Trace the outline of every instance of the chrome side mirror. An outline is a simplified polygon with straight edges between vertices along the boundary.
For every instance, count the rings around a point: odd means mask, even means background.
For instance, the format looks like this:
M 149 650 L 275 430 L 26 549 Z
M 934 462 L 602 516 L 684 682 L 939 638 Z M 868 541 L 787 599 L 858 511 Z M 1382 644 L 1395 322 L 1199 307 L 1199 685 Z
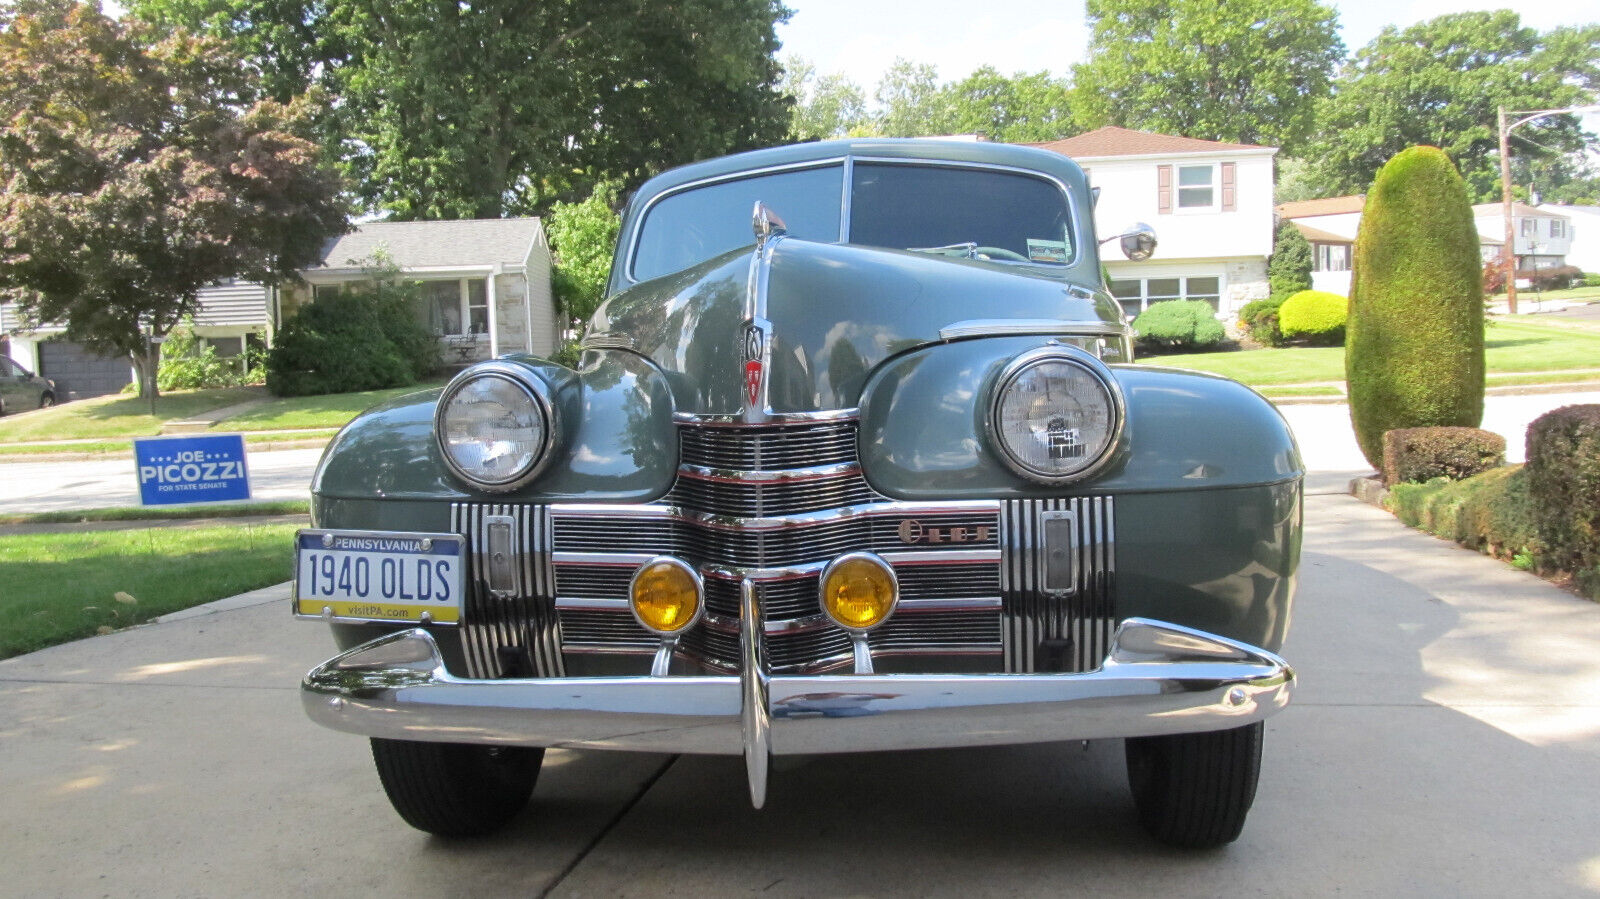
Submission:
M 1154 229 L 1148 224 L 1140 222 L 1128 227 L 1120 237 L 1120 245 L 1125 256 L 1131 261 L 1142 261 L 1148 259 L 1153 255 L 1157 245 L 1157 239 Z

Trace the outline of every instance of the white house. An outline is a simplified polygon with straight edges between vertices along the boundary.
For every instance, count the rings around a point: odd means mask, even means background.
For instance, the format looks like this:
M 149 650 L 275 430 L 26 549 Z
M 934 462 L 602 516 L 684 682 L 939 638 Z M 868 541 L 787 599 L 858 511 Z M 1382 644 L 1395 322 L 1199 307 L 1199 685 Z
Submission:
M 1571 224 L 1568 251 L 1566 255 L 1567 263 L 1577 267 L 1587 273 L 1600 272 L 1600 206 L 1552 205 L 1540 208 L 1557 211 L 1568 217 Z
M 1513 203 L 1512 216 L 1518 270 L 1547 269 L 1568 265 L 1566 258 L 1571 246 L 1573 230 L 1571 218 L 1555 207 L 1549 206 L 1535 207 L 1520 203 Z M 1477 229 L 1481 237 L 1494 238 L 1503 248 L 1505 219 L 1503 203 L 1475 204 L 1473 211 Z M 1501 255 L 1497 246 L 1495 256 Z
M 286 287 L 279 293 L 277 314 L 280 321 L 317 296 L 369 278 L 372 265 L 381 257 L 394 265 L 405 278 L 423 283 L 423 304 L 418 314 L 446 347 L 445 362 L 459 364 L 491 358 L 505 352 L 554 353 L 560 333 L 551 292 L 551 251 L 539 218 L 522 218 L 411 222 L 372 222 L 327 242 L 320 263 L 301 272 L 306 284 Z
M 1229 317 L 1247 302 L 1268 296 L 1267 262 L 1273 248 L 1273 160 L 1277 148 L 1217 142 L 1106 126 L 1081 135 L 1036 145 L 1071 157 L 1081 165 L 1100 194 L 1095 211 L 1096 231 L 1101 238 L 1121 233 L 1131 223 L 1142 221 L 1154 226 L 1159 242 L 1155 257 L 1143 262 L 1128 261 L 1114 250 L 1103 254 L 1113 293 L 1130 316 L 1135 316 L 1151 303 L 1171 299 L 1202 299 Z
M 1292 222 L 1311 245 L 1313 258 L 1312 279 L 1313 289 L 1345 296 L 1349 293 L 1354 240 L 1358 230 L 1365 199 L 1364 194 L 1284 203 L 1275 208 L 1279 218 Z

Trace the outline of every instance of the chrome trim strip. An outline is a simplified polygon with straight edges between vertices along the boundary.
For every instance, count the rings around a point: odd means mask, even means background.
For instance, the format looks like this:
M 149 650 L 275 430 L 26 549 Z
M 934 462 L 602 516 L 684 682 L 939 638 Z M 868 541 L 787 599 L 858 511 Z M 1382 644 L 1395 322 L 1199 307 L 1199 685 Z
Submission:
M 861 475 L 861 466 L 857 461 L 809 468 L 766 470 L 719 469 L 681 463 L 678 467 L 678 477 L 716 483 L 761 484 L 808 482 L 847 478 Z
M 636 347 L 635 341 L 630 337 L 625 335 L 604 333 L 591 333 L 584 338 L 579 345 L 580 350 L 620 349 L 634 351 Z
M 883 552 L 877 553 L 881 558 L 895 565 L 924 565 L 999 563 L 1002 558 L 1002 552 L 999 548 L 986 549 L 928 551 L 924 552 L 909 551 Z
M 390 634 L 341 654 L 310 671 L 301 684 L 302 705 L 313 722 L 336 730 L 389 739 L 745 756 L 753 801 L 762 802 L 770 756 L 1014 744 L 1204 732 L 1233 728 L 1264 719 L 1286 707 L 1294 692 L 1296 673 L 1283 659 L 1268 651 L 1205 632 L 1157 621 L 1130 619 L 1117 628 L 1106 663 L 1095 671 L 1069 674 L 773 676 L 767 671 L 757 628 L 744 628 L 739 676 L 694 676 L 469 680 L 449 674 L 432 633 L 418 628 Z M 746 622 L 759 620 L 754 585 L 744 586 L 742 600 Z
M 923 598 L 901 599 L 897 607 L 897 612 L 911 614 L 930 612 L 984 611 L 999 611 L 1003 606 L 1003 599 L 999 597 L 973 597 L 969 598 Z
M 1121 337 L 1124 333 L 1123 329 L 1099 320 L 1086 321 L 982 319 L 956 322 L 941 328 L 939 334 L 941 339 L 947 341 L 968 337 L 1022 335 L 1051 335 L 1074 336 L 1078 335 L 1100 337 L 1112 336 Z
M 559 611 L 601 611 L 625 614 L 630 613 L 630 601 L 625 598 L 558 597 L 554 601 L 554 607 Z
M 552 562 L 557 565 L 571 565 L 624 566 L 637 567 L 660 555 L 659 553 L 613 553 L 597 552 L 557 551 L 552 553 Z
M 859 418 L 859 408 L 805 412 L 770 413 L 761 426 L 780 426 L 786 424 L 800 424 L 853 421 Z M 675 423 L 711 427 L 730 427 L 747 428 L 752 426 L 741 415 L 674 412 L 673 419 Z
M 700 513 L 668 505 L 605 505 L 555 504 L 549 507 L 557 517 L 632 517 L 674 520 L 720 530 L 776 531 L 855 519 L 907 515 L 978 513 L 997 513 L 1001 500 L 967 500 L 961 501 L 919 503 L 890 501 L 858 504 L 831 509 L 772 517 L 746 518 Z

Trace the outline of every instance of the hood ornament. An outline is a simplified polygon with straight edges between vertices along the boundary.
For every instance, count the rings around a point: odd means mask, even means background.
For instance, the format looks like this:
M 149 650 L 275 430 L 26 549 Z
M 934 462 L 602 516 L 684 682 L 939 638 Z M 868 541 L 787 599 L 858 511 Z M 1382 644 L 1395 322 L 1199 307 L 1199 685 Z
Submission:
M 762 201 L 755 201 L 752 218 L 752 229 L 758 243 L 758 247 L 762 245 L 771 237 L 785 234 L 787 229 L 786 225 L 782 218 Z

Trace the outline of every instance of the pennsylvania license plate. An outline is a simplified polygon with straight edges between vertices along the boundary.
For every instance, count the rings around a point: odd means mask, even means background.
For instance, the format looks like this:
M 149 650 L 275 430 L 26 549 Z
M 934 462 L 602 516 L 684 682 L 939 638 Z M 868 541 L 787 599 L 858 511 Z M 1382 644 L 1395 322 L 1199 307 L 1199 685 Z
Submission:
M 464 539 L 458 535 L 303 529 L 296 536 L 295 610 L 297 614 L 339 620 L 459 623 L 464 579 Z

